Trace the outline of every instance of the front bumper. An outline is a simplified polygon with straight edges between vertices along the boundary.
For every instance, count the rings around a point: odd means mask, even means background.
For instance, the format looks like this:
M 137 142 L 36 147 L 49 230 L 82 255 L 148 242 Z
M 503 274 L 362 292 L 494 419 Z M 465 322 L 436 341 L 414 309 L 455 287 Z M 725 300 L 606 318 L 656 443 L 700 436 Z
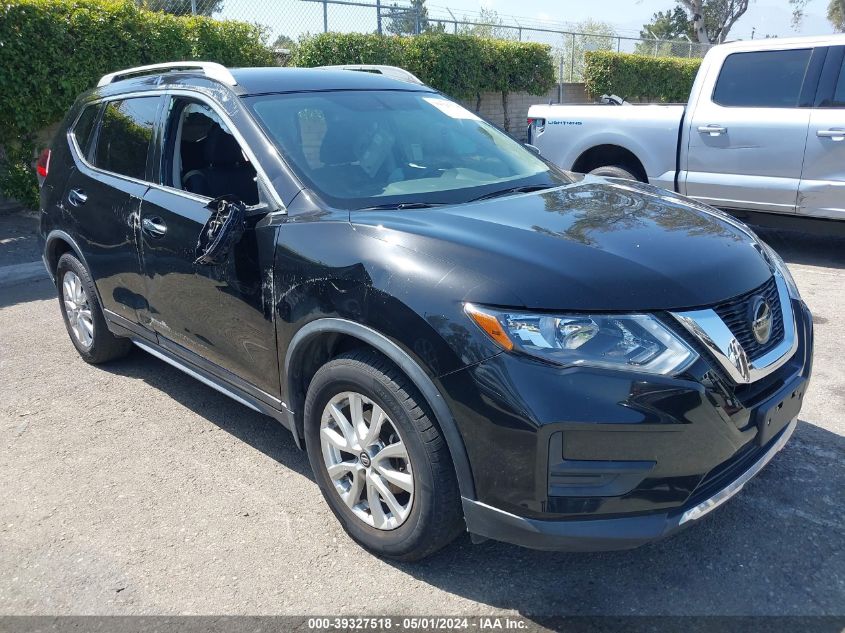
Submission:
M 805 304 L 793 301 L 798 343 L 790 359 L 768 377 L 745 385 L 734 385 L 704 349 L 699 360 L 683 377 L 671 378 L 595 370 L 553 367 L 511 354 L 502 354 L 449 376 L 443 385 L 464 439 L 473 473 L 476 498 L 462 500 L 468 532 L 533 548 L 580 551 L 626 549 L 667 536 L 694 522 L 729 499 L 780 450 L 794 430 L 812 367 L 812 320 Z
M 772 441 L 762 454 L 735 479 L 710 497 L 690 507 L 681 513 L 661 513 L 617 518 L 552 521 L 526 518 L 465 498 L 461 499 L 468 531 L 477 536 L 511 543 L 534 549 L 564 551 L 605 551 L 630 549 L 671 535 L 705 516 L 738 493 L 756 474 L 760 472 L 783 447 L 789 439 L 797 426 L 797 420 L 792 420 Z

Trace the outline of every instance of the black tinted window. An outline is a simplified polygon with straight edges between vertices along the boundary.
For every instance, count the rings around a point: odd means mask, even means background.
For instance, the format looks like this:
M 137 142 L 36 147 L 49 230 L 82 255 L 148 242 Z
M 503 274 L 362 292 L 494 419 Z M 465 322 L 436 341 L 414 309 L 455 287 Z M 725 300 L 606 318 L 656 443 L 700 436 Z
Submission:
M 845 107 L 845 62 L 844 60 L 840 70 L 839 76 L 834 94 L 833 102 L 831 105 L 835 107 Z
M 78 146 L 82 153 L 87 156 L 87 151 L 96 120 L 96 116 L 99 109 L 99 105 L 89 105 L 84 108 L 74 127 L 72 132 Z
M 797 107 L 804 77 L 811 53 L 810 49 L 735 53 L 726 58 L 716 84 L 713 100 L 720 105 L 746 107 Z
M 159 101 L 159 97 L 144 97 L 108 102 L 105 106 L 98 135 L 94 163 L 98 168 L 139 179 L 145 179 L 147 154 Z

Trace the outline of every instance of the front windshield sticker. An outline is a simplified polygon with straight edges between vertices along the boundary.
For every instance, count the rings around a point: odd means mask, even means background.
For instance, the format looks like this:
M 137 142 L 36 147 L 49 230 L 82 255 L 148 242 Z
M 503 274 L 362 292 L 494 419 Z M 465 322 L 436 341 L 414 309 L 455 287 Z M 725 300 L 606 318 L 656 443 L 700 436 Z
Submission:
M 457 119 L 481 120 L 478 116 L 454 102 L 440 98 L 435 98 L 425 97 L 422 99 L 437 108 L 442 112 L 452 118 Z

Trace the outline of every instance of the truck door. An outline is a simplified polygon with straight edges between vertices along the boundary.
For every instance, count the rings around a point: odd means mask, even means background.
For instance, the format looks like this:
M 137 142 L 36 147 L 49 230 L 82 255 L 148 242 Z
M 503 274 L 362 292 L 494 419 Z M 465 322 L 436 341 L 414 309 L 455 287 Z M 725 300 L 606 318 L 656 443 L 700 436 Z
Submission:
M 688 135 L 686 195 L 717 207 L 784 213 L 795 213 L 811 108 L 802 106 L 802 90 L 813 53 L 813 48 L 734 52 L 725 58 L 718 75 L 705 80 L 697 103 L 693 104 Z
M 843 61 L 845 47 L 830 48 L 819 84 L 815 107 L 812 111 L 807 135 L 805 157 L 798 201 L 798 213 L 822 218 L 845 219 L 845 65 Z

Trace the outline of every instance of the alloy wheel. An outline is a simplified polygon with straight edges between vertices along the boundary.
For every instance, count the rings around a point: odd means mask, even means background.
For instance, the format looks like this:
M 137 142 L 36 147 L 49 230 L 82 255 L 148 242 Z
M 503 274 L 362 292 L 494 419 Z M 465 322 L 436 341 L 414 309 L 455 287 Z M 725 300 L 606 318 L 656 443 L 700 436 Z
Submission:
M 320 429 L 320 443 L 325 466 L 336 492 L 357 517 L 372 527 L 382 530 L 392 530 L 403 524 L 410 514 L 414 497 L 414 478 L 408 453 L 396 427 L 382 408 L 365 396 L 356 392 L 343 392 L 336 395 L 327 403 L 322 414 Z
M 71 330 L 78 343 L 86 349 L 90 348 L 93 342 L 94 330 L 94 324 L 88 297 L 81 280 L 75 272 L 67 271 L 63 277 L 62 292 L 63 304 Z

